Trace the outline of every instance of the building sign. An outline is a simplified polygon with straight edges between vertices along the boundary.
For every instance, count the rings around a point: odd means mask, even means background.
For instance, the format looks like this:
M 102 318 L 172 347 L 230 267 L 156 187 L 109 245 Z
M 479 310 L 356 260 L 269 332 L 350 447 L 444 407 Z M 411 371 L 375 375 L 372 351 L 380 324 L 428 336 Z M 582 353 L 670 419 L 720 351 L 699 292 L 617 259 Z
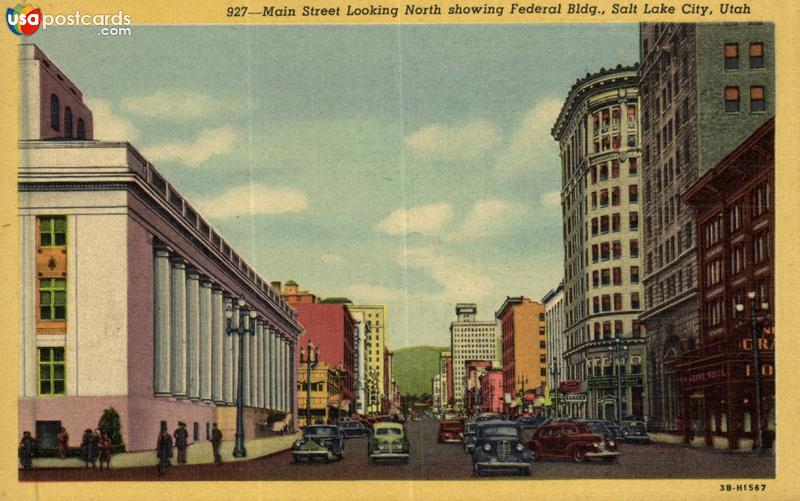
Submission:
M 565 381 L 560 381 L 559 386 L 560 392 L 564 394 L 568 394 L 579 393 L 581 386 L 581 381 L 577 380 L 563 380 Z
M 587 401 L 587 397 L 586 393 L 577 393 L 575 394 L 568 394 L 563 396 L 558 400 L 568 403 L 584 403 Z
M 714 368 L 701 371 L 680 376 L 680 384 L 683 386 L 693 386 L 722 381 L 727 376 L 727 371 L 725 367 L 721 367 L 719 368 Z
M 609 377 L 605 377 L 589 379 L 587 382 L 587 387 L 589 390 L 604 389 L 612 389 L 617 387 L 617 381 L 616 377 L 611 376 Z M 623 387 L 638 387 L 643 386 L 643 376 L 622 376 L 620 379 Z

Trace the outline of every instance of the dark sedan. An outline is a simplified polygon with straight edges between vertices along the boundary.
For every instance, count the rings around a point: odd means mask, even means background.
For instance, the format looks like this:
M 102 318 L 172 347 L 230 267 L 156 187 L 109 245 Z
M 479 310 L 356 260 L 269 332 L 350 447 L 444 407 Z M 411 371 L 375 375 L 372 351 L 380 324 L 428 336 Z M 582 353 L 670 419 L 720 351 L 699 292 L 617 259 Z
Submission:
M 345 422 L 339 425 L 340 429 L 346 438 L 364 437 L 369 435 L 369 429 L 362 423 L 358 421 L 348 421 L 350 422 Z

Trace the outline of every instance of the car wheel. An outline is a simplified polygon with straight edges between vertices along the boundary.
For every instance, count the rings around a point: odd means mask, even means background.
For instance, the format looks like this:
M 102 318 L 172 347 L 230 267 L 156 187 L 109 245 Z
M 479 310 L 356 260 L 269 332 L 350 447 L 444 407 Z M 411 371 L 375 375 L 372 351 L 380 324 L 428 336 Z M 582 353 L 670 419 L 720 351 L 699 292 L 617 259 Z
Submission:
M 578 447 L 573 450 L 572 454 L 572 458 L 576 463 L 580 463 L 584 462 L 586 457 L 585 455 L 586 453 L 584 449 Z
M 482 477 L 484 474 L 483 468 L 479 465 L 475 465 L 475 472 L 476 476 Z
M 299 456 L 295 455 L 294 454 L 293 459 L 294 463 L 299 463 L 301 462 L 301 458 Z

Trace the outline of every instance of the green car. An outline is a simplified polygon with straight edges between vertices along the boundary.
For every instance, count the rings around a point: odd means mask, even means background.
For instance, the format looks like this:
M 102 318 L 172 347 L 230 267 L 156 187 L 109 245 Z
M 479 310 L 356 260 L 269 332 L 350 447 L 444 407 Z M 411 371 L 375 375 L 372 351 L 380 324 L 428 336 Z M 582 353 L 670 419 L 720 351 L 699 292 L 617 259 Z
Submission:
M 379 422 L 374 424 L 368 442 L 368 456 L 371 463 L 381 460 L 392 461 L 402 461 L 408 463 L 410 456 L 410 445 L 406 435 L 405 430 L 402 424 L 393 422 Z

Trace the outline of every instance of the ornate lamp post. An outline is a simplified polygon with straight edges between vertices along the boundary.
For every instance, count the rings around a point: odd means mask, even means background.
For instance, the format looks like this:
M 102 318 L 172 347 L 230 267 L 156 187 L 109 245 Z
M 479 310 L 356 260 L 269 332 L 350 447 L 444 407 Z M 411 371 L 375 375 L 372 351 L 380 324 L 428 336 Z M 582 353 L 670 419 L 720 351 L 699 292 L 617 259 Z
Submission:
M 244 412 L 243 408 L 244 390 L 244 377 L 243 373 L 244 365 L 244 338 L 246 334 L 255 335 L 256 333 L 251 322 L 256 316 L 256 312 L 248 308 L 243 299 L 238 299 L 239 313 L 236 327 L 233 326 L 233 310 L 230 304 L 226 306 L 226 317 L 227 321 L 226 332 L 228 336 L 237 335 L 239 340 L 238 367 L 237 392 L 236 403 L 236 423 L 235 444 L 233 452 L 233 457 L 246 457 L 247 453 L 244 441 Z
M 738 300 L 735 306 L 736 311 L 742 316 L 739 321 L 740 325 L 747 325 L 749 319 L 751 330 L 751 336 L 753 357 L 755 404 L 754 402 L 756 421 L 755 444 L 757 454 L 761 453 L 763 449 L 762 411 L 761 390 L 761 367 L 759 341 L 759 333 L 769 326 L 769 305 L 765 300 L 761 304 L 761 309 L 764 313 L 762 317 L 757 316 L 757 310 L 756 293 L 750 290 L 746 295 L 750 301 L 750 319 L 743 318 L 745 307 L 743 303 Z
M 621 427 L 623 423 L 622 418 L 622 377 L 621 370 L 625 365 L 627 360 L 628 348 L 624 343 L 622 339 L 618 337 L 614 339 L 614 345 L 608 347 L 611 354 L 616 374 L 616 412 L 617 422 Z
M 301 348 L 300 353 L 300 363 L 305 363 L 307 367 L 306 392 L 306 418 L 305 427 L 309 426 L 311 423 L 311 376 L 312 370 L 318 365 L 319 355 L 319 348 L 315 348 L 313 342 L 309 339 L 307 342 L 307 348 Z
M 557 358 L 554 356 L 552 361 L 551 372 L 554 382 L 554 386 L 553 390 L 555 398 L 555 409 L 554 414 L 557 419 L 559 416 L 559 404 L 560 382 L 560 367 L 558 363 Z

